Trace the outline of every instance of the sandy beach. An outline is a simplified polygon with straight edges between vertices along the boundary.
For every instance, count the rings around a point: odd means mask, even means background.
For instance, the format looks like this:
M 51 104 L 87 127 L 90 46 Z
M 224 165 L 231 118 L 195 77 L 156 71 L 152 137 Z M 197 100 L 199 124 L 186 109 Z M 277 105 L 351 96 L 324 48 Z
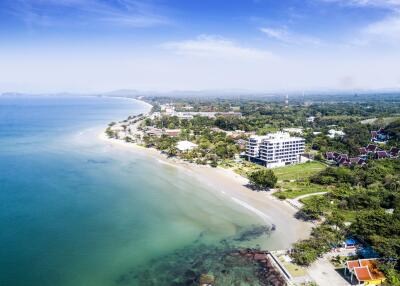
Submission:
M 269 225 L 274 224 L 276 229 L 271 236 L 273 241 L 279 241 L 274 245 L 268 245 L 272 251 L 281 248 L 288 248 L 295 242 L 308 237 L 313 225 L 310 223 L 298 220 L 294 216 L 297 211 L 297 209 L 285 202 L 277 199 L 267 192 L 256 192 L 246 187 L 247 179 L 233 172 L 232 170 L 220 168 L 212 168 L 208 166 L 197 165 L 174 158 L 168 158 L 158 150 L 151 148 L 145 148 L 131 143 L 127 143 L 121 140 L 107 138 L 105 134 L 101 133 L 97 138 L 112 148 L 122 148 L 128 152 L 146 154 L 151 158 L 160 162 L 182 170 L 186 172 L 209 187 L 210 191 L 214 191 L 228 200 L 232 200 L 240 207 L 258 216 Z M 260 242 L 261 247 L 264 243 Z

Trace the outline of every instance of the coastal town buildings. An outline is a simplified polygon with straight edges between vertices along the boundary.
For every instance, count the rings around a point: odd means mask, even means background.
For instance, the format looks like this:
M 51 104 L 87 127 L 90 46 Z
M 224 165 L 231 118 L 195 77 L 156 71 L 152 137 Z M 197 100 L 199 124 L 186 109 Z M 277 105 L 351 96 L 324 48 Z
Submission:
M 305 139 L 300 137 L 292 137 L 289 133 L 281 132 L 271 133 L 264 136 L 252 136 L 249 138 L 246 150 L 246 154 L 249 160 L 259 161 L 267 167 L 272 168 L 292 164 L 299 163 L 301 158 L 301 154 L 304 153 L 305 145 Z
M 214 112 L 200 111 L 196 112 L 190 111 L 177 111 L 175 110 L 175 106 L 170 104 L 166 104 L 161 106 L 161 114 L 168 116 L 175 116 L 181 119 L 186 119 L 188 120 L 193 119 L 194 116 L 199 116 L 211 118 L 214 118 L 218 116 L 227 116 L 242 117 L 242 113 L 240 112 L 231 111 L 225 112 Z
M 357 165 L 364 166 L 368 160 L 376 160 L 390 158 L 394 159 L 399 157 L 400 148 L 396 147 L 393 147 L 389 150 L 381 150 L 378 146 L 373 144 L 369 144 L 368 146 L 359 148 L 359 155 L 355 157 L 349 158 L 348 154 L 340 154 L 336 152 L 326 152 L 325 155 L 326 160 L 339 166 L 346 166 L 348 167 Z

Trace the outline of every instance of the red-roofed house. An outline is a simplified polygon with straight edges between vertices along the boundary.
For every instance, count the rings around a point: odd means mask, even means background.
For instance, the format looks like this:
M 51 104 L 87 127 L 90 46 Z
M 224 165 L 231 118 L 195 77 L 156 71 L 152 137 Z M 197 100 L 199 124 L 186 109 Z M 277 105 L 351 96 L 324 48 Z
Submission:
M 372 153 L 370 152 L 374 153 L 378 148 L 377 146 L 373 144 L 369 144 L 366 148 L 369 153 Z
M 346 167 L 350 166 L 351 163 L 350 162 L 348 159 L 349 158 L 341 157 L 339 158 L 338 159 L 338 165 L 346 166 Z
M 348 275 L 349 273 L 352 284 L 355 277 L 359 285 L 381 285 L 385 281 L 385 277 L 383 273 L 378 269 L 376 259 L 361 259 L 359 260 L 346 261 L 346 265 L 345 274 Z
M 364 147 L 360 148 L 359 147 L 359 151 L 360 155 L 367 155 L 368 152 L 366 148 Z
M 390 151 L 389 150 L 390 156 L 395 157 L 399 156 L 400 150 L 398 147 L 392 147 Z
M 335 157 L 333 152 L 326 152 L 326 154 L 325 155 L 327 160 L 334 160 L 337 158 Z
M 389 158 L 389 154 L 385 151 L 377 151 L 375 154 L 375 158 L 378 159 L 380 159 Z
M 361 158 L 359 157 L 354 157 L 349 159 L 351 164 L 354 165 L 361 165 L 366 162 Z
M 181 131 L 180 129 L 165 129 L 164 132 L 165 135 L 172 137 L 178 137 L 180 135 Z

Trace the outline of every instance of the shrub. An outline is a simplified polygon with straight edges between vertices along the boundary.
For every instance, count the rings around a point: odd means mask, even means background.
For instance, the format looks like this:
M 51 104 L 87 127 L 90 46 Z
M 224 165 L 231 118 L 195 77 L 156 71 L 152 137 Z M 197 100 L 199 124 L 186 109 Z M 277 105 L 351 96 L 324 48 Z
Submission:
M 276 185 L 277 181 L 277 177 L 275 175 L 272 170 L 267 169 L 263 169 L 261 170 L 256 171 L 252 172 L 249 176 L 249 179 L 250 183 L 254 185 L 258 188 L 272 188 Z

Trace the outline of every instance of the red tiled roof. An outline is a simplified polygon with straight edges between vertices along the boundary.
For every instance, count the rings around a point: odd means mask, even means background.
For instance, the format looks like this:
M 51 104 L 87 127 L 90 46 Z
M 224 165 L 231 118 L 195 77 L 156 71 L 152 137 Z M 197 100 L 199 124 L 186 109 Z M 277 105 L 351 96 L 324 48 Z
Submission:
M 358 157 L 354 157 L 349 159 L 351 163 L 359 163 L 357 162 L 361 159 Z
M 327 152 L 326 154 L 326 158 L 330 159 L 334 159 L 335 157 L 333 152 Z
M 359 267 L 360 265 L 359 266 L 359 261 L 357 260 L 353 260 L 351 261 L 347 261 L 347 267 L 350 271 L 351 270 L 355 267 Z
M 364 160 L 360 158 L 360 160 L 356 163 L 360 165 L 365 165 L 366 164 L 365 161 L 366 160 Z
M 351 271 L 354 271 L 354 273 L 358 281 L 363 282 L 361 281 L 380 280 L 384 280 L 385 278 L 384 274 L 378 269 L 377 264 L 375 259 L 360 259 L 362 260 L 357 260 L 347 261 L 347 269 Z
M 385 151 L 377 151 L 376 154 L 377 157 L 380 158 L 387 158 L 388 156 L 387 152 Z
M 393 156 L 397 156 L 398 155 L 400 150 L 398 150 L 400 149 L 396 147 L 392 147 L 390 151 L 390 154 Z
M 359 153 L 363 155 L 367 153 L 367 149 L 364 147 L 360 148 L 359 149 Z
M 366 281 L 373 280 L 373 278 L 370 273 L 367 266 L 363 267 L 355 267 L 354 270 L 356 276 L 358 281 Z

